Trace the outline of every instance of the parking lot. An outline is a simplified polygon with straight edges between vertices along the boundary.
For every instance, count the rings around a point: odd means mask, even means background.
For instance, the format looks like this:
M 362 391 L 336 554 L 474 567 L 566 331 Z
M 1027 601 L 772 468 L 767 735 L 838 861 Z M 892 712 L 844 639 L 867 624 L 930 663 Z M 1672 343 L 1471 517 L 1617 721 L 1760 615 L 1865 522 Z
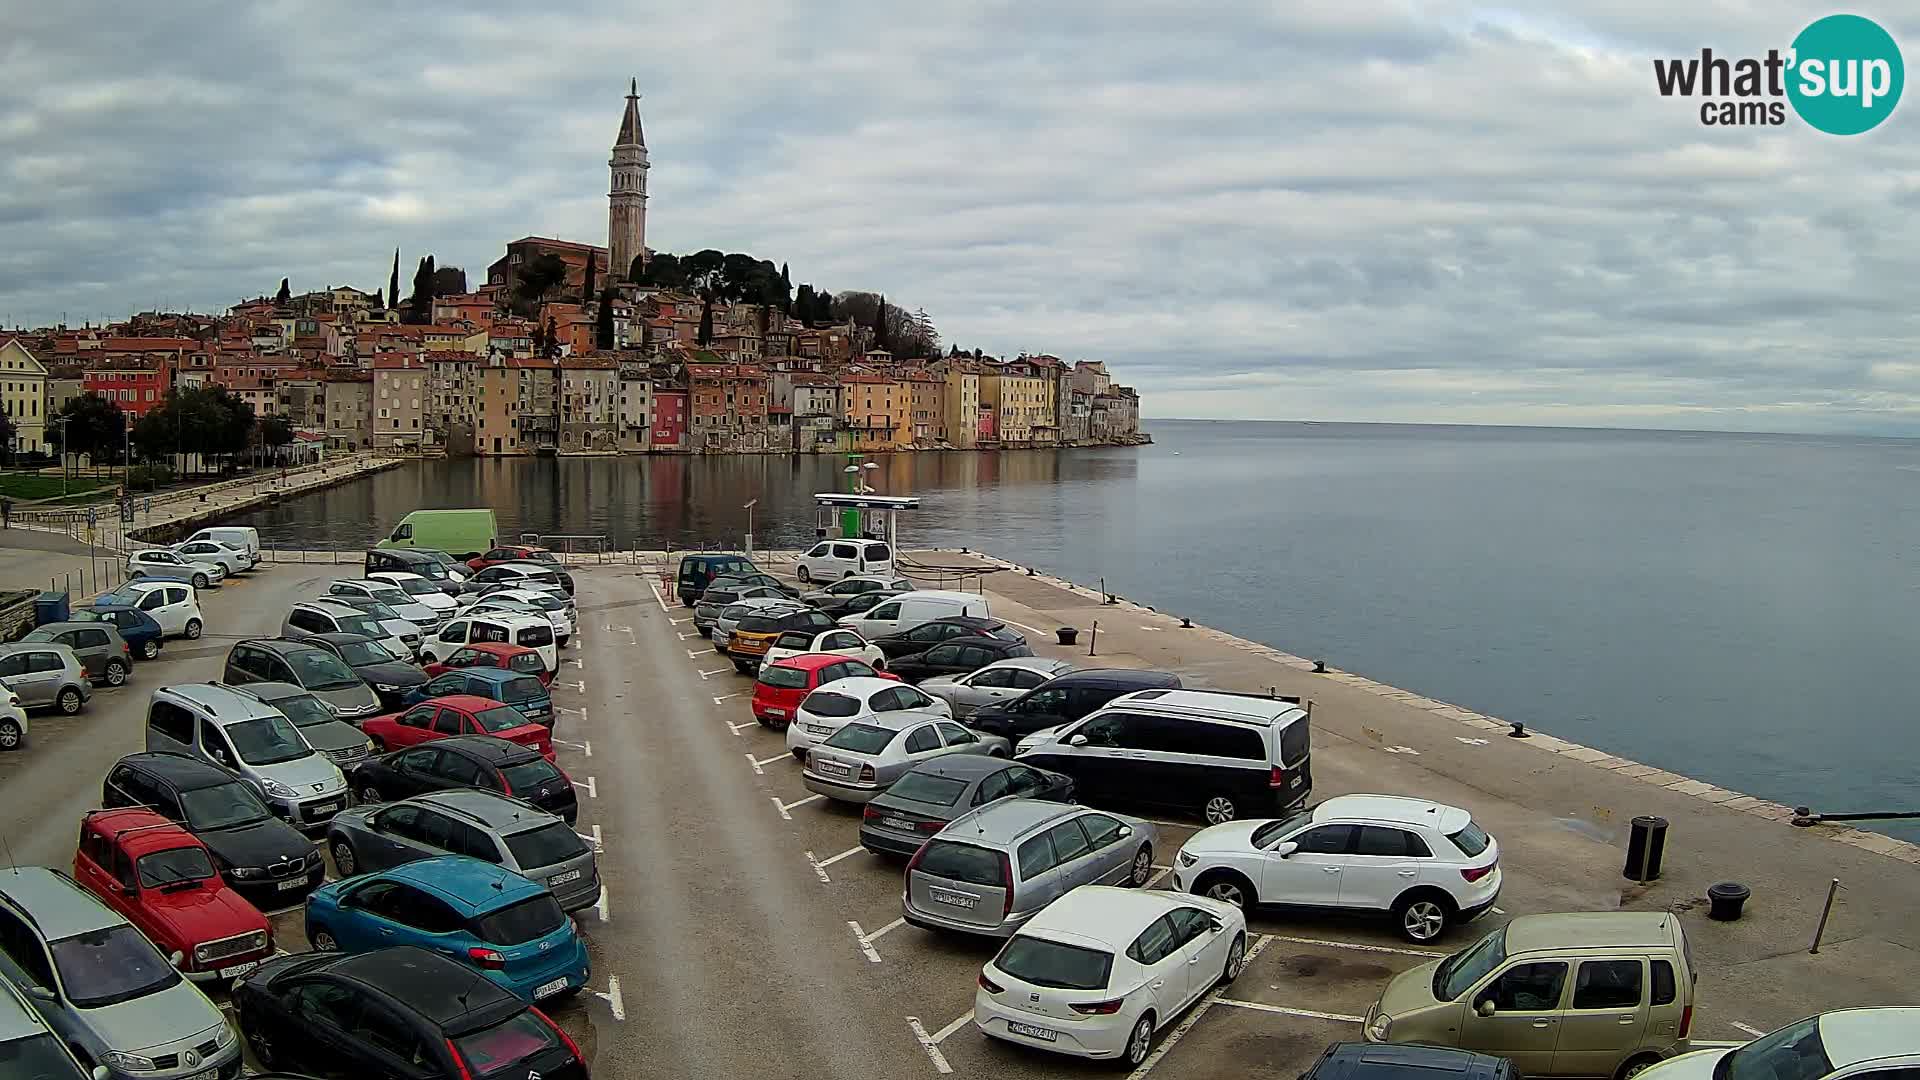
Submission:
M 858 811 L 808 793 L 781 734 L 759 726 L 748 709 L 752 682 L 694 632 L 689 611 L 660 589 L 659 567 L 607 566 L 578 571 L 579 630 L 554 685 L 557 761 L 580 790 L 579 834 L 597 847 L 605 890 L 600 905 L 577 914 L 594 965 L 590 990 L 550 1010 L 605 1076 L 768 1077 L 1070 1076 L 1099 1072 L 1099 1066 L 1001 1045 L 970 1025 L 975 978 L 996 944 L 909 927 L 899 917 L 902 862 L 871 856 L 857 845 Z M 1318 796 L 1357 790 L 1402 791 L 1458 800 L 1502 840 L 1506 886 L 1496 910 L 1428 951 L 1409 947 L 1381 922 L 1254 914 L 1249 920 L 1249 963 L 1234 985 L 1210 993 L 1169 1029 L 1137 1075 L 1202 1078 L 1299 1074 L 1329 1042 L 1359 1037 L 1359 1021 L 1388 977 L 1462 946 L 1516 914 L 1622 906 L 1616 848 L 1573 831 L 1541 827 L 1536 812 L 1443 783 L 1404 756 L 1349 753 L 1332 739 L 1315 761 Z M 67 865 L 79 816 L 97 803 L 100 776 L 119 755 L 141 749 L 145 700 L 156 685 L 215 679 L 234 639 L 274 633 L 288 604 L 355 570 L 293 565 L 267 568 L 207 594 L 208 636 L 174 643 L 120 690 L 101 689 L 79 718 L 37 717 L 30 749 L 0 759 L 0 783 L 8 795 L 1 825 L 18 860 Z M 1721 978 L 1710 968 L 1702 979 L 1697 1039 L 1738 1039 L 1824 1007 L 1787 978 Z M 1154 887 L 1167 887 L 1165 866 L 1199 821 L 1159 816 Z M 273 915 L 278 946 L 291 952 L 305 949 L 298 908 Z M 1037 653 L 1066 656 L 1029 625 Z M 1695 939 L 1710 957 L 1720 945 L 1703 928 Z

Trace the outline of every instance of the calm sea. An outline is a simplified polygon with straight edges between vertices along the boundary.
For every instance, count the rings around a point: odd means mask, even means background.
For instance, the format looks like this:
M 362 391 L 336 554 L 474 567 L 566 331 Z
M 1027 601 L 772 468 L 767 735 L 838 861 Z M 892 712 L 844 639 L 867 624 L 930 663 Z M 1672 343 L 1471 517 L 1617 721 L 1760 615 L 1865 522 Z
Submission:
M 1122 449 L 893 456 L 868 473 L 877 491 L 924 498 L 902 544 L 979 547 L 1061 574 L 1298 654 L 1737 790 L 1834 811 L 1920 810 L 1912 703 L 1920 638 L 1914 603 L 1920 584 L 1920 442 L 1882 439 L 1474 427 L 1152 421 L 1156 446 Z M 364 544 L 413 507 L 494 506 L 506 533 L 609 534 L 622 548 L 738 544 L 752 498 L 759 547 L 798 547 L 813 540 L 813 492 L 844 489 L 844 458 L 657 458 L 427 462 L 291 502 L 246 518 L 278 545 Z M 1888 826 L 1885 831 L 1920 839 L 1920 827 Z

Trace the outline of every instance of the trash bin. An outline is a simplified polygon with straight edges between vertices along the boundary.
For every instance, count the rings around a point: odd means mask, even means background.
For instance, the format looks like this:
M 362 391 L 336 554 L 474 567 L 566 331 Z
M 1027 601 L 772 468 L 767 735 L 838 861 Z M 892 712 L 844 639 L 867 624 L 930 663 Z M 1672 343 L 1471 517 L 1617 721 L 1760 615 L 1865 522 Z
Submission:
M 1638 816 L 1632 819 L 1626 860 L 1623 872 L 1625 877 L 1637 881 L 1653 881 L 1660 877 L 1665 840 L 1669 824 L 1666 819 L 1655 816 Z
M 60 591 L 45 591 L 40 593 L 35 602 L 35 625 L 38 626 L 69 621 L 70 615 L 70 605 L 68 593 Z
M 1065 646 L 1071 646 L 1076 643 L 1078 628 L 1070 627 L 1061 627 L 1056 630 L 1058 644 Z
M 1709 918 L 1721 921 L 1737 921 L 1741 916 L 1744 903 L 1750 896 L 1750 889 L 1741 883 L 1733 882 L 1720 882 L 1709 887 L 1707 893 L 1710 903 Z

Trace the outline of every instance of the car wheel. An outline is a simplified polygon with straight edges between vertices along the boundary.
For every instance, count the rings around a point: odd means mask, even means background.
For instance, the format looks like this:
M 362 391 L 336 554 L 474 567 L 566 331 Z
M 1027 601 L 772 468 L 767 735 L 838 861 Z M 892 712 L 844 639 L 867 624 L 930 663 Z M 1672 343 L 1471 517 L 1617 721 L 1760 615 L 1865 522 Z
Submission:
M 1421 944 L 1429 943 L 1439 938 L 1445 931 L 1451 920 L 1451 905 L 1437 893 L 1427 892 L 1409 895 L 1398 900 L 1393 909 L 1396 926 L 1403 937 L 1410 942 Z
M 1220 981 L 1221 985 L 1229 985 L 1236 979 L 1244 966 L 1246 942 L 1245 933 L 1239 933 L 1231 944 Z
M 56 701 L 57 710 L 64 715 L 70 716 L 77 715 L 81 710 L 83 702 L 79 689 L 68 687 L 58 693 Z
M 1147 1012 L 1137 1022 L 1129 1036 L 1121 1062 L 1123 1068 L 1136 1069 L 1143 1065 L 1151 1050 L 1154 1034 L 1153 1013 Z
M 203 631 L 202 621 L 196 618 L 188 621 L 185 627 L 185 635 L 188 639 L 193 640 L 200 638 Z
M 142 658 L 148 660 L 152 660 L 157 658 L 160 652 L 160 645 L 157 639 L 151 639 L 143 644 L 141 652 Z
M 1254 893 L 1250 883 L 1238 875 L 1230 872 L 1217 872 L 1203 877 L 1195 884 L 1194 891 L 1203 896 L 1231 904 L 1244 911 L 1254 901 Z
M 320 952 L 339 952 L 339 944 L 330 931 L 324 928 L 318 928 L 310 936 L 309 941 L 315 951 Z
M 1659 1063 L 1661 1059 L 1654 1055 L 1642 1055 L 1631 1059 L 1624 1064 L 1616 1075 L 1617 1080 L 1630 1080 L 1653 1065 Z
M 381 737 L 369 735 L 368 740 L 372 744 L 374 753 L 384 753 L 388 748 Z
M 748 661 L 737 659 L 732 661 L 737 672 L 743 674 L 753 674 L 755 665 Z
M 336 869 L 342 878 L 352 876 L 358 871 L 357 856 L 350 844 L 343 840 L 335 840 L 331 846 L 331 851 Z
M 709 627 L 702 627 L 696 626 L 696 631 L 701 638 L 711 638 L 712 629 Z
M 260 1064 L 270 1069 L 275 1068 L 278 1064 L 277 1054 L 272 1045 L 270 1038 L 263 1031 L 255 1031 L 248 1034 L 248 1040 L 251 1047 Z
M 107 663 L 104 670 L 104 679 L 107 685 L 116 687 L 124 685 L 127 680 L 127 664 L 119 660 L 112 660 Z
M 1127 884 L 1134 888 L 1144 888 L 1153 875 L 1153 858 L 1151 844 L 1143 844 L 1133 859 Z
M 361 789 L 360 796 L 362 804 L 377 804 L 386 801 L 379 790 L 369 784 Z
M 209 585 L 209 581 L 206 575 L 201 573 L 195 573 L 192 577 L 191 582 L 196 589 L 206 589 Z
M 797 579 L 804 584 L 810 584 L 812 580 L 811 574 L 807 566 L 803 565 L 799 566 L 796 575 Z
M 1225 794 L 1216 794 L 1205 801 L 1202 812 L 1208 824 L 1217 825 L 1235 820 L 1237 816 L 1237 806 L 1232 796 Z
M 10 719 L 0 719 L 0 750 L 12 751 L 20 748 L 23 737 L 19 724 L 15 721 Z

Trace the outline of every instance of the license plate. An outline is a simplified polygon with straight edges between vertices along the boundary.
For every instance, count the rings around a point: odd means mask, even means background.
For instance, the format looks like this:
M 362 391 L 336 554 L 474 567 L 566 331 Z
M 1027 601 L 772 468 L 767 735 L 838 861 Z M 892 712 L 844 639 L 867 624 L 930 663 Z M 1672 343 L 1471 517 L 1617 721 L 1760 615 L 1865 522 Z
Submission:
M 1300 787 L 1304 782 L 1304 775 L 1296 773 L 1291 777 L 1290 784 L 1291 787 Z
M 217 1080 L 218 1072 L 218 1068 L 201 1071 L 183 1078 L 183 1080 Z
M 843 776 L 849 774 L 850 767 L 841 763 L 826 761 L 818 761 L 815 766 L 819 771 Z
M 226 979 L 235 978 L 251 971 L 258 966 L 258 962 L 254 961 L 218 969 L 217 973 L 219 978 Z
M 884 826 L 901 830 L 910 831 L 914 830 L 914 824 L 907 820 L 895 817 L 882 817 L 881 822 Z
M 310 817 L 315 817 L 337 813 L 342 807 L 342 802 L 338 800 L 322 803 L 312 804 L 307 807 L 307 812 Z
M 930 890 L 930 896 L 935 902 L 964 909 L 972 910 L 977 904 L 977 898 L 969 895 L 943 890 L 935 888 Z
M 767 708 L 763 710 L 767 716 L 785 717 L 788 715 L 787 710 L 778 708 Z
M 548 879 L 550 885 L 558 885 L 568 883 L 580 879 L 583 871 L 575 870 L 553 876 Z
M 278 882 L 276 887 L 278 891 L 285 892 L 297 890 L 305 886 L 306 882 L 304 875 L 303 876 L 289 879 Z
M 1055 1042 L 1058 1037 L 1058 1033 L 1052 1030 L 1016 1022 L 1008 1022 L 1008 1029 L 1010 1033 L 1048 1042 Z
M 817 735 L 831 735 L 833 729 L 823 726 L 809 724 L 804 726 L 809 733 Z
M 548 997 L 565 990 L 569 984 L 566 978 L 560 978 L 536 987 L 533 994 L 536 999 Z

